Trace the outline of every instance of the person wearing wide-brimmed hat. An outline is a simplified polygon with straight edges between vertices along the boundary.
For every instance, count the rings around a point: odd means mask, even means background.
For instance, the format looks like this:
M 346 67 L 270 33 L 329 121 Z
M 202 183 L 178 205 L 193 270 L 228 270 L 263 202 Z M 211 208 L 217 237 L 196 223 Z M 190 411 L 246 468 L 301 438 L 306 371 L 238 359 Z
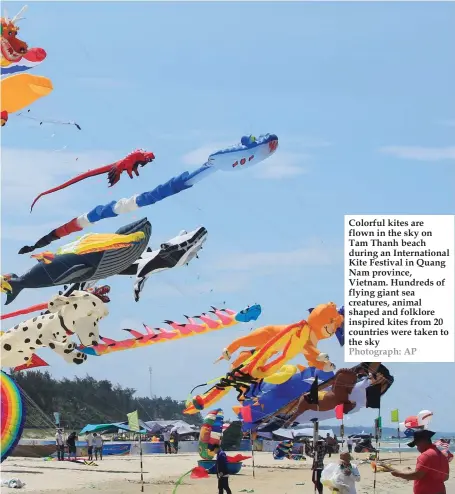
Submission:
M 445 483 L 449 477 L 449 464 L 447 459 L 439 449 L 432 443 L 431 439 L 435 433 L 428 430 L 417 430 L 414 433 L 412 442 L 408 443 L 408 447 L 416 447 L 420 454 L 418 458 L 415 471 L 408 473 L 401 472 L 393 468 L 382 465 L 387 470 L 391 472 L 393 476 L 406 480 L 414 481 L 414 494 L 446 494 Z
M 356 494 L 356 483 L 360 481 L 360 474 L 356 464 L 352 463 L 353 457 L 349 452 L 345 451 L 339 455 L 340 460 L 338 464 L 329 464 L 323 471 L 321 478 L 326 484 L 331 485 L 330 489 L 335 494 Z

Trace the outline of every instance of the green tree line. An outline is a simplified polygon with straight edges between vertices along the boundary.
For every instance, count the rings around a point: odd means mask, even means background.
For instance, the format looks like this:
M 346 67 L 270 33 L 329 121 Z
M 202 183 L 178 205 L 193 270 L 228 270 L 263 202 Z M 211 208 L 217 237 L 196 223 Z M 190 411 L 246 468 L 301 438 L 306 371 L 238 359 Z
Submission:
M 29 370 L 25 373 L 21 372 L 11 374 L 24 393 L 27 405 L 27 411 L 26 428 L 49 428 L 54 422 L 54 412 L 60 412 L 61 425 L 68 428 L 79 429 L 88 424 L 119 422 L 125 421 L 127 413 L 138 410 L 140 418 L 144 421 L 161 419 L 166 420 L 183 420 L 191 424 L 200 425 L 202 421 L 200 414 L 194 415 L 185 415 L 181 412 L 185 407 L 185 403 L 168 397 L 164 398 L 160 397 L 148 398 L 135 397 L 136 389 L 124 387 L 107 380 L 97 380 L 87 375 L 83 378 L 63 379 L 59 380 L 55 379 L 47 372 Z

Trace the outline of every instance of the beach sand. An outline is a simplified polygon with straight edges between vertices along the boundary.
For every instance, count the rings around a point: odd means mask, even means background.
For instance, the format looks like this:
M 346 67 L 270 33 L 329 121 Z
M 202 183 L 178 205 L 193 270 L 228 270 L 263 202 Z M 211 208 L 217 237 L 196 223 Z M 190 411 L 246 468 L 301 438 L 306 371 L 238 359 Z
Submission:
M 60 493 L 97 491 L 115 494 L 141 493 L 140 474 L 140 456 L 118 457 L 107 457 L 92 467 L 69 462 L 45 461 L 41 458 L 9 458 L 1 464 L 1 479 L 19 478 L 27 484 L 21 491 L 25 493 Z M 311 460 L 299 462 L 287 460 L 275 461 L 270 453 L 261 453 L 254 454 L 255 464 L 255 477 L 253 478 L 252 460 L 246 460 L 240 474 L 231 476 L 230 481 L 232 492 L 238 493 L 245 489 L 249 491 L 254 490 L 254 494 L 309 494 L 315 492 L 311 479 Z M 178 455 L 148 455 L 143 457 L 144 477 L 144 492 L 152 494 L 171 494 L 176 480 L 184 473 L 197 465 L 198 454 L 180 454 Z M 376 494 L 412 494 L 412 482 L 408 482 L 392 477 L 389 473 L 376 473 Z M 216 477 L 211 475 L 209 479 L 191 480 L 188 475 L 178 490 L 178 494 L 208 494 L 217 492 L 217 484 Z M 359 464 L 366 458 L 365 454 L 354 454 L 362 479 L 357 485 L 358 494 L 372 494 L 374 475 L 370 463 Z M 404 470 L 415 466 L 416 452 L 402 453 L 403 460 L 400 467 L 398 453 L 389 453 L 383 452 L 381 457 L 386 463 L 390 463 Z M 447 492 L 455 492 L 455 472 L 451 471 L 450 478 L 446 484 Z M 333 455 L 331 459 L 326 458 L 326 464 L 338 459 Z M 2 488 L 2 492 L 13 492 L 12 489 Z

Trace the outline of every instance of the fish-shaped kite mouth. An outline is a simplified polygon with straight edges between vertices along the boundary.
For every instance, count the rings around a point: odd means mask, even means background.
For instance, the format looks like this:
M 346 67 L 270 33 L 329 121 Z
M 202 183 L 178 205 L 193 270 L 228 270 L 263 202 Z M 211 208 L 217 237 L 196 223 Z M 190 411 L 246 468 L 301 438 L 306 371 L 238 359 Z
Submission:
M 270 141 L 268 145 L 269 145 L 269 149 L 270 153 L 274 153 L 278 147 L 278 138 L 275 139 Z

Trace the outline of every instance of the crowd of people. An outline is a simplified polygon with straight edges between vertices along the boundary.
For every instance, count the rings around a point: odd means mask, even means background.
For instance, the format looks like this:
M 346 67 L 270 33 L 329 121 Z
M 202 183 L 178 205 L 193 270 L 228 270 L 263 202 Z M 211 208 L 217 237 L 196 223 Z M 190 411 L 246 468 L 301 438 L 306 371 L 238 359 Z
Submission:
M 77 445 L 78 437 L 75 431 L 71 432 L 66 439 L 62 429 L 58 428 L 56 434 L 55 439 L 58 461 L 64 461 L 65 457 L 65 452 L 67 452 L 69 460 L 77 460 Z M 87 451 L 87 459 L 92 462 L 95 455 L 95 461 L 103 459 L 103 447 L 104 441 L 101 434 L 87 432 L 85 436 Z M 158 440 L 155 442 L 164 441 L 165 454 L 177 454 L 179 447 L 179 436 L 178 432 L 175 428 L 167 427 L 159 436 L 154 436 Z M 149 439 L 154 443 L 153 438 Z
M 419 430 L 414 433 L 413 441 L 408 446 L 417 448 L 420 454 L 417 459 L 416 470 L 409 472 L 402 472 L 389 465 L 380 464 L 383 469 L 389 472 L 394 476 L 409 481 L 414 481 L 414 494 L 446 494 L 445 484 L 449 476 L 449 465 L 447 457 L 432 443 L 433 432 L 426 430 Z M 339 462 L 335 464 L 324 465 L 326 456 L 339 453 L 340 447 L 337 437 L 331 437 L 328 433 L 326 438 L 320 438 L 314 446 L 310 438 L 302 442 L 302 452 L 313 459 L 312 466 L 312 481 L 318 494 L 324 494 L 323 478 L 328 468 L 332 478 L 337 478 L 343 487 L 343 494 L 356 494 L 356 483 L 360 481 L 360 474 L 351 454 L 355 441 L 349 437 L 346 444 L 348 451 L 342 451 L 339 455 Z M 76 444 L 78 439 L 76 432 L 71 432 L 65 440 L 63 430 L 58 428 L 55 437 L 58 461 L 64 461 L 66 448 L 69 460 L 77 458 Z M 226 455 L 218 445 L 212 448 L 217 457 L 216 462 L 219 494 L 231 494 Z M 93 462 L 93 452 L 96 460 L 103 460 L 103 440 L 100 434 L 94 433 L 87 433 L 85 438 L 87 446 L 88 460 Z M 166 428 L 162 434 L 166 454 L 178 453 L 179 436 L 176 429 Z
M 176 429 L 166 428 L 162 434 L 164 442 L 165 454 L 178 454 L 179 435 Z
M 415 471 L 403 472 L 389 465 L 380 464 L 383 469 L 391 473 L 395 477 L 414 482 L 413 494 L 446 494 L 445 483 L 449 477 L 449 464 L 448 459 L 431 441 L 435 433 L 428 430 L 419 430 L 414 432 L 413 441 L 408 444 L 409 447 L 416 447 L 420 454 L 417 459 Z M 337 478 L 343 488 L 337 491 L 343 494 L 356 494 L 356 482 L 360 482 L 360 474 L 356 464 L 352 463 L 353 458 L 351 454 L 354 441 L 346 443 L 348 450 L 340 453 L 338 466 L 332 464 L 325 466 L 324 461 L 330 450 L 330 446 L 333 441 L 327 439 L 319 439 L 314 449 L 311 444 L 306 451 L 307 455 L 313 459 L 312 468 L 312 480 L 318 493 L 323 494 L 323 485 L 322 480 L 326 468 L 330 468 L 332 478 Z
M 75 431 L 71 432 L 65 439 L 65 436 L 62 429 L 58 428 L 56 433 L 55 438 L 58 461 L 65 461 L 65 452 L 67 451 L 69 460 L 73 459 L 75 461 L 77 458 L 77 446 L 78 436 Z M 103 447 L 104 441 L 100 434 L 88 432 L 85 437 L 87 448 L 88 461 L 93 461 L 93 451 L 95 454 L 95 460 L 103 460 Z

